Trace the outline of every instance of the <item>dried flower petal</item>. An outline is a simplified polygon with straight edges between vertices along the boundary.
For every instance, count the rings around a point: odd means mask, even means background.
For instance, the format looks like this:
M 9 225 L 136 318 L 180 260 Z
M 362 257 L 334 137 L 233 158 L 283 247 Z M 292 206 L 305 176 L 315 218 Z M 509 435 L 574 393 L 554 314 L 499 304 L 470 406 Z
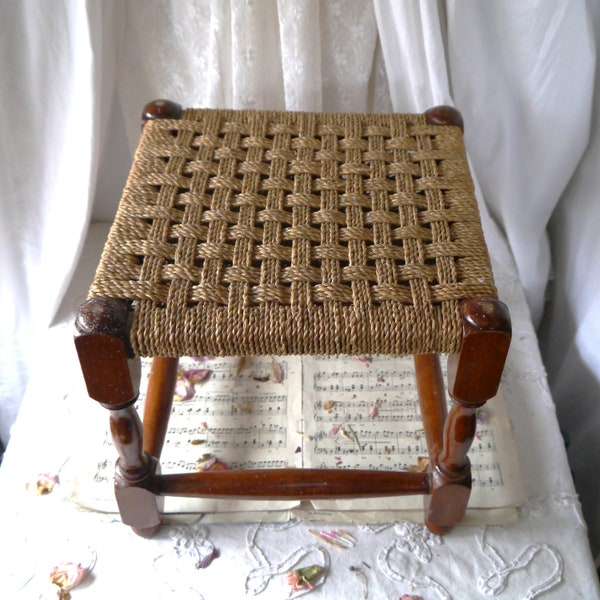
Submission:
M 400 600 L 423 600 L 421 596 L 414 595 L 410 594 L 403 594 L 400 598 Z
M 421 473 L 427 472 L 429 465 L 429 458 L 421 456 L 417 460 L 417 464 L 408 466 L 407 470 L 410 472 L 414 472 Z
M 197 472 L 210 471 L 228 470 L 227 464 L 222 461 L 218 460 L 217 457 L 211 454 L 204 454 L 201 458 L 197 460 L 195 469 Z
M 236 376 L 238 376 L 239 375 L 246 365 L 248 358 L 249 357 L 239 357 L 237 363 L 236 372 Z
M 64 592 L 72 589 L 83 581 L 88 572 L 88 570 L 81 565 L 70 562 L 64 562 L 52 568 L 50 575 L 50 582 L 60 587 Z
M 336 403 L 334 400 L 329 400 L 325 402 L 324 401 L 323 408 L 326 412 L 331 413 Z
M 282 368 L 280 364 L 273 358 L 271 359 L 270 380 L 275 383 L 282 383 L 284 378 L 284 373 Z
M 211 551 L 208 552 L 197 561 L 195 565 L 196 569 L 203 569 L 208 567 L 212 563 L 214 559 L 218 558 L 220 555 L 220 551 L 213 546 Z
M 204 356 L 200 357 L 194 356 L 196 357 L 190 357 L 194 362 L 199 363 L 205 362 L 213 359 L 213 356 Z
M 337 435 L 340 429 L 341 425 L 333 425 L 330 431 L 330 435 L 334 436 Z
M 183 377 L 193 384 L 201 383 L 202 382 L 209 378 L 212 373 L 211 369 L 189 369 L 184 372 Z
M 340 434 L 347 440 L 357 444 L 358 447 L 361 448 L 361 444 L 357 435 L 350 424 L 344 424 L 340 429 Z
M 317 565 L 314 565 L 306 567 L 300 568 L 289 572 L 285 574 L 286 582 L 292 589 L 292 591 L 298 591 L 307 589 L 312 590 L 314 586 L 313 587 L 313 582 L 322 574 L 323 568 Z
M 46 495 L 51 493 L 58 482 L 58 476 L 47 473 L 42 473 L 37 476 L 35 480 L 27 483 L 26 485 L 26 489 L 35 493 L 38 495 Z
M 188 400 L 194 397 L 195 391 L 195 387 L 191 381 L 184 377 L 180 377 L 177 381 L 174 392 L 174 400 L 177 402 Z
M 213 471 L 228 470 L 229 468 L 226 463 L 217 459 L 214 463 L 212 463 L 209 467 L 204 470 L 208 471 Z
M 368 355 L 364 355 L 366 356 L 358 356 L 356 357 L 359 362 L 362 362 L 366 366 L 369 367 L 372 361 L 372 356 Z
M 214 455 L 210 454 L 204 454 L 197 460 L 195 470 L 198 471 L 205 471 L 209 469 L 215 462 L 216 464 L 217 459 Z
M 374 403 L 369 412 L 369 416 L 372 418 L 378 417 L 379 413 L 379 409 L 381 405 L 381 400 L 377 399 Z

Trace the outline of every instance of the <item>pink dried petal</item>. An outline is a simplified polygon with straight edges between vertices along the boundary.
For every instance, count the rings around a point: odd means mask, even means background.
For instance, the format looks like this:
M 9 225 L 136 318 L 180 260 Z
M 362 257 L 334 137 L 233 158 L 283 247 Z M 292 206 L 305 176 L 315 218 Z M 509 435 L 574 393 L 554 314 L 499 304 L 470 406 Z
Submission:
M 183 375 L 185 379 L 189 381 L 193 384 L 201 383 L 202 382 L 209 378 L 212 373 L 211 369 L 190 369 L 185 371 Z
M 212 463 L 209 467 L 204 470 L 208 471 L 212 471 L 229 470 L 229 468 L 227 464 L 217 459 L 214 463 Z
M 318 564 L 296 569 L 285 574 L 286 583 L 292 588 L 292 591 L 307 590 L 305 589 L 312 590 L 314 586 L 312 582 L 321 576 L 323 569 Z
M 376 400 L 369 412 L 369 416 L 372 418 L 378 417 L 379 413 L 379 408 L 381 405 L 381 400 Z
M 337 435 L 340 429 L 341 425 L 333 425 L 330 431 L 330 435 L 334 436 Z
M 52 568 L 50 575 L 50 581 L 51 583 L 59 586 L 64 592 L 72 589 L 80 583 L 86 577 L 88 570 L 81 565 L 70 562 L 64 562 Z
M 217 462 L 217 458 L 213 455 L 209 454 L 205 454 L 197 461 L 196 466 L 196 471 L 205 471 L 209 470 L 211 466 Z
M 215 456 L 211 454 L 205 454 L 196 462 L 196 466 L 195 470 L 198 472 L 209 471 L 213 471 L 228 470 L 228 466 L 225 462 L 221 461 Z
M 195 392 L 195 388 L 192 382 L 186 378 L 184 377 L 178 379 L 175 387 L 174 394 L 174 401 L 184 401 L 193 398 Z
M 26 489 L 35 493 L 39 495 L 46 495 L 51 493 L 58 482 L 58 476 L 47 473 L 43 473 L 38 475 L 36 479 L 26 484 Z
M 303 588 L 300 587 L 300 574 L 296 571 L 292 571 L 285 574 L 286 583 L 291 587 L 293 591 L 296 591 Z
M 212 563 L 214 559 L 219 558 L 220 554 L 219 550 L 213 547 L 212 550 L 205 554 L 201 559 L 196 562 L 195 567 L 198 569 L 203 569 L 208 567 Z

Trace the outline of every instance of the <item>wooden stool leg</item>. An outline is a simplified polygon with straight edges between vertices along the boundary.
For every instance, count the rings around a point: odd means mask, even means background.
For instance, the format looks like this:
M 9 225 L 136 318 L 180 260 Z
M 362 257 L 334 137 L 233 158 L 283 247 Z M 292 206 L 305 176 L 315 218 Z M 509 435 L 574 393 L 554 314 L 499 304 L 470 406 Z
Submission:
M 414 355 L 414 360 L 418 395 L 429 457 L 435 457 L 441 452 L 442 446 L 444 426 L 447 416 L 446 395 L 443 375 L 438 354 Z
M 110 410 L 110 430 L 118 455 L 115 476 L 115 493 L 122 521 L 132 527 L 135 532 L 148 538 L 160 529 L 161 521 L 156 496 L 150 491 L 158 462 L 143 450 L 143 436 L 142 425 L 134 405 L 138 395 L 140 369 L 139 360 L 128 360 L 128 304 L 124 301 L 101 298 L 95 298 L 84 302 L 76 318 L 76 328 L 75 343 L 88 392 L 91 397 Z
M 166 436 L 172 405 L 178 370 L 178 357 L 155 357 L 152 362 L 145 400 L 143 423 L 144 435 L 144 450 L 150 455 L 159 460 Z
M 448 389 L 453 402 L 444 425 L 442 449 L 433 460 L 430 473 L 431 492 L 426 514 L 426 526 L 435 533 L 443 534 L 464 517 L 471 488 L 471 469 L 467 454 L 474 438 L 476 427 L 476 410 L 497 393 L 511 338 L 510 316 L 505 305 L 496 299 L 478 298 L 462 302 L 461 307 L 463 327 L 462 344 L 459 352 L 450 356 L 448 360 Z

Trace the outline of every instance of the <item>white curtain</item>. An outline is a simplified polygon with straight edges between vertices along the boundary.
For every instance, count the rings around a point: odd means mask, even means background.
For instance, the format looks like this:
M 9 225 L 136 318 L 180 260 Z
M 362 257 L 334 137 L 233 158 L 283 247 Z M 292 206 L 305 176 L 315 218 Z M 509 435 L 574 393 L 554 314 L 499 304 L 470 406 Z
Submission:
M 58 0 L 47 2 L 8 0 L 0 4 L 0 44 L 5 58 L 1 67 L 0 258 L 0 306 L 3 318 L 0 334 L 0 436 L 5 443 L 28 377 L 42 357 L 35 354 L 36 335 L 50 323 L 75 265 L 90 220 L 111 220 L 139 133 L 140 108 L 149 100 L 165 96 L 188 106 L 337 111 L 420 111 L 439 103 L 455 104 L 463 113 L 467 146 L 477 183 L 486 233 L 500 249 L 498 263 L 515 264 L 536 325 L 544 317 L 542 340 L 562 420 L 571 433 L 575 472 L 596 551 L 600 545 L 600 442 L 592 432 L 600 426 L 600 367 L 598 344 L 599 266 L 592 251 L 599 248 L 593 225 L 600 221 L 598 197 L 598 119 L 592 117 L 595 58 L 594 23 L 598 32 L 598 1 L 446 0 L 112 0 Z M 555 272 L 549 306 L 544 303 L 553 255 Z M 580 164 L 591 130 L 595 140 Z
M 569 460 L 586 519 L 591 530 L 592 547 L 596 554 L 596 564 L 600 567 L 600 268 L 600 110 L 600 63 L 596 63 L 596 70 L 590 143 L 569 185 L 552 216 L 549 228 L 554 268 L 554 274 L 549 289 L 549 299 L 539 332 L 540 343 L 561 425 L 569 437 Z M 589 5 L 597 47 L 600 48 L 600 1 Z
M 0 3 L 0 52 L 3 57 L 0 78 L 1 105 L 0 116 L 0 302 L 2 321 L 0 328 L 0 436 L 4 444 L 8 439 L 10 426 L 15 417 L 29 373 L 43 357 L 35 354 L 36 339 L 41 329 L 48 326 L 76 263 L 91 211 L 91 201 L 96 179 L 99 148 L 109 109 L 107 90 L 112 84 L 115 55 L 105 47 L 113 36 L 114 20 L 110 4 L 73 1 L 50 3 L 9 1 Z

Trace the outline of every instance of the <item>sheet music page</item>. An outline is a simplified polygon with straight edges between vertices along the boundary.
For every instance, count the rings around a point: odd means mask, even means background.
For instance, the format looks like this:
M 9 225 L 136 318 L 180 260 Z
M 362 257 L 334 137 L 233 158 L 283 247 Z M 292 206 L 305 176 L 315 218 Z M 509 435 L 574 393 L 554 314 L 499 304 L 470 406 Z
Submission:
M 204 360 L 185 358 L 180 359 L 180 375 L 161 459 L 161 469 L 164 474 L 192 472 L 206 468 L 215 459 L 233 469 L 302 467 L 300 424 L 301 420 L 301 359 L 297 357 L 253 357 L 248 359 L 230 358 L 215 358 Z M 77 460 L 77 468 L 70 467 L 71 478 L 77 471 L 71 496 L 75 502 L 96 510 L 117 511 L 112 484 L 116 454 L 108 429 L 108 412 L 102 408 L 94 420 L 103 424 L 102 431 L 96 438 L 95 460 L 86 454 L 87 459 Z M 165 512 L 279 511 L 298 505 L 297 501 L 260 501 L 165 497 Z M 141 417 L 151 360 L 143 359 L 139 401 L 136 406 Z M 78 400 L 94 405 L 88 398 Z M 194 377 L 198 382 L 189 386 Z
M 303 359 L 303 388 L 305 445 L 303 450 L 305 466 L 347 469 L 357 468 L 399 470 L 424 468 L 423 460 L 428 454 L 419 407 L 413 358 L 384 356 L 364 357 L 314 356 Z M 525 501 L 525 493 L 514 441 L 503 398 L 500 394 L 487 403 L 480 412 L 476 438 L 469 453 L 474 479 L 469 508 L 474 509 L 517 507 Z M 316 509 L 350 511 L 423 510 L 423 497 L 408 496 L 378 499 L 317 501 L 312 503 Z M 442 362 L 445 371 L 445 356 Z
M 267 357 L 212 359 L 207 360 L 181 359 L 181 373 L 199 372 L 201 381 L 192 386 L 193 396 L 174 402 L 161 462 L 162 473 L 194 472 L 215 459 L 234 469 L 295 467 L 364 468 L 401 470 L 426 468 L 422 459 L 428 455 L 420 413 L 412 357 L 304 357 Z M 476 438 L 470 452 L 474 481 L 466 522 L 505 522 L 517 514 L 505 509 L 521 505 L 526 499 L 512 432 L 501 394 L 483 408 Z M 422 519 L 423 498 L 417 495 L 377 499 L 316 501 L 309 503 L 165 497 L 165 513 L 218 513 L 222 520 L 248 518 L 250 512 L 279 519 L 290 513 L 300 517 L 368 520 L 397 518 Z M 91 424 L 77 444 L 81 450 L 67 468 L 71 499 L 89 509 L 116 512 L 112 481 L 116 454 L 108 429 L 108 412 L 82 394 L 72 404 L 78 407 L 74 420 Z M 144 359 L 138 411 L 143 415 L 143 400 L 151 361 Z M 176 393 L 186 395 L 180 385 Z

